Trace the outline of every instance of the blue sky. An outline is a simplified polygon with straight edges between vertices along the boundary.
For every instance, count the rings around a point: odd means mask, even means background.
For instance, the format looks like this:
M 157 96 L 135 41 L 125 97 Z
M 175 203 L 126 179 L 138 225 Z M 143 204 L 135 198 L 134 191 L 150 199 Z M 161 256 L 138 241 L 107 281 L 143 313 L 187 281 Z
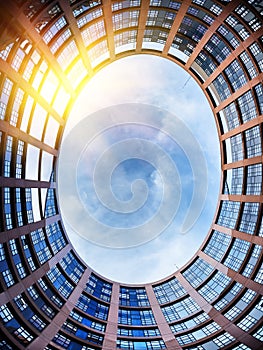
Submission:
M 97 191 L 94 187 L 94 166 L 101 161 L 109 161 L 109 156 L 116 147 L 125 146 L 128 151 L 131 147 L 128 139 L 135 138 L 147 142 L 144 147 L 150 144 L 160 147 L 175 164 L 181 183 L 180 205 L 175 217 L 170 226 L 161 234 L 149 242 L 132 248 L 116 249 L 99 246 L 90 242 L 66 224 L 67 231 L 74 246 L 82 258 L 99 273 L 109 278 L 125 283 L 142 283 L 155 281 L 168 275 L 188 261 L 200 246 L 210 227 L 217 203 L 220 176 L 219 167 L 219 149 L 216 129 L 213 116 L 208 104 L 201 90 L 192 78 L 179 67 L 167 60 L 153 56 L 140 55 L 123 59 L 110 65 L 97 74 L 84 89 L 76 102 L 69 119 L 65 135 L 85 117 L 103 108 L 126 103 L 141 103 L 164 109 L 179 118 L 194 135 L 206 160 L 208 172 L 208 190 L 205 204 L 202 214 L 190 231 L 183 235 L 178 228 L 183 222 L 192 197 L 194 182 L 192 167 L 196 150 L 194 150 L 190 161 L 180 145 L 163 133 L 148 126 L 128 125 L 120 125 L 100 134 L 81 154 L 76 171 L 76 178 L 79 198 L 85 210 L 99 222 L 103 221 L 106 225 L 124 228 L 136 228 L 151 218 L 161 205 L 163 198 L 163 186 L 162 177 L 166 171 L 162 165 L 156 167 L 157 162 L 163 157 L 153 157 L 153 163 L 138 158 L 130 159 L 118 158 L 121 162 L 114 159 L 116 166 L 111 169 L 111 189 L 117 203 L 132 202 L 134 193 L 138 195 L 137 200 L 144 204 L 131 213 L 117 213 L 110 208 L 111 202 L 101 207 L 98 195 L 104 196 L 103 181 Z M 139 179 L 137 183 L 141 191 L 133 192 L 132 184 Z M 169 128 L 171 122 L 163 118 L 162 123 Z M 188 137 L 183 135 L 182 142 L 187 143 Z M 59 203 L 61 208 L 63 213 L 63 203 Z M 177 195 L 175 186 L 173 195 Z M 101 181 L 105 178 L 102 173 Z

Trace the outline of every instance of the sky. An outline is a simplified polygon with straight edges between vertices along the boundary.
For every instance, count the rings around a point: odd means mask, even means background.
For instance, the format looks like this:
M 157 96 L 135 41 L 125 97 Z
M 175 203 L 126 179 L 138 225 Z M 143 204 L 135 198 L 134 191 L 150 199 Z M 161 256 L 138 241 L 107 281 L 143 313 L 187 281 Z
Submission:
M 124 283 L 144 283 L 156 281 L 169 275 L 187 262 L 199 248 L 210 227 L 214 215 L 218 197 L 220 176 L 220 158 L 218 138 L 213 115 L 204 95 L 198 85 L 182 68 L 163 58 L 147 55 L 140 55 L 122 59 L 108 66 L 98 73 L 85 87 L 78 98 L 69 117 L 64 135 L 58 167 L 59 189 L 59 199 L 63 221 L 71 241 L 79 254 L 93 269 L 103 276 Z M 70 170 L 63 157 L 71 157 L 73 164 Z M 188 229 L 183 233 L 182 228 Z

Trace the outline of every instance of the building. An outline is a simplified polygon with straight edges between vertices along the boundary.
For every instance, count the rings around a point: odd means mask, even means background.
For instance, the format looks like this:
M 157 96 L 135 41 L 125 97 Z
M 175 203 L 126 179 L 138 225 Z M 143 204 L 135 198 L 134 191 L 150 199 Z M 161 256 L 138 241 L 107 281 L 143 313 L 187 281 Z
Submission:
M 262 206 L 263 37 L 262 22 L 263 7 L 261 0 L 100 0 L 96 1 L 64 0 L 1 0 L 0 71 L 1 188 L 0 247 L 0 314 L 1 320 L 0 349 L 140 349 L 263 349 L 262 252 L 263 239 Z M 64 231 L 56 199 L 55 166 L 63 128 L 68 114 L 78 93 L 90 77 L 107 64 L 119 58 L 143 52 L 166 57 L 182 67 L 198 81 L 213 110 L 220 137 L 222 168 L 221 192 L 214 221 L 205 241 L 188 265 L 162 281 L 142 286 L 120 285 L 99 276 L 79 259 Z M 29 158 L 36 161 L 35 178 L 27 178 Z M 48 160 L 51 177 L 47 179 L 44 171 Z M 49 139 L 50 130 L 56 130 L 56 138 Z M 49 80 L 55 81 L 55 90 L 50 90 Z

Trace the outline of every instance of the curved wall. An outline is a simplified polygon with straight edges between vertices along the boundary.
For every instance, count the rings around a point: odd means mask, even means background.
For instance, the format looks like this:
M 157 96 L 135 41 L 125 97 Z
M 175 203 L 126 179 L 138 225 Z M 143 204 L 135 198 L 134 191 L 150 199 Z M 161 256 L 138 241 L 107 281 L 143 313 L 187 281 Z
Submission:
M 156 349 L 261 349 L 263 336 L 262 271 L 262 165 L 263 55 L 262 6 L 260 1 L 165 0 L 81 1 L 33 1 L 11 0 L 1 3 L 0 68 L 1 192 L 0 243 L 0 310 L 1 324 L 0 347 L 4 349 Z M 54 173 L 63 128 L 70 110 L 79 91 L 98 70 L 118 58 L 138 53 L 149 53 L 168 58 L 181 66 L 195 78 L 208 98 L 217 124 L 222 154 L 222 189 L 218 202 L 218 209 L 205 242 L 187 265 L 164 280 L 151 284 L 136 286 L 121 285 L 103 278 L 84 264 L 78 257 L 64 231 L 56 200 L 56 177 Z

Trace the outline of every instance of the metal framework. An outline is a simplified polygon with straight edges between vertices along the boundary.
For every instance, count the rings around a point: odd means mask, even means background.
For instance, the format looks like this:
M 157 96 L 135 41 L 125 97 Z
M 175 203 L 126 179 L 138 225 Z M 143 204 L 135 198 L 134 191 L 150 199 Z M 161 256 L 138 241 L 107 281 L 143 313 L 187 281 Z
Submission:
M 0 349 L 7 349 L 172 349 L 263 349 L 262 252 L 263 239 L 262 204 L 262 185 L 263 55 L 262 0 L 102 0 L 94 1 L 72 0 L 10 0 L 0 2 L 0 156 L 1 160 L 0 183 L 1 204 L 0 229 Z M 70 242 L 64 229 L 56 199 L 56 177 L 54 171 L 63 130 L 68 115 L 78 94 L 90 78 L 106 65 L 120 58 L 141 53 L 146 53 L 167 58 L 184 68 L 196 80 L 208 99 L 215 118 L 220 140 L 222 176 L 217 211 L 205 241 L 188 264 L 170 276 L 152 284 L 134 286 L 124 285 L 103 278 L 81 261 Z M 56 82 L 54 90 L 47 94 L 45 83 L 51 77 Z M 27 166 L 34 158 L 38 166 L 34 174 L 29 174 Z M 43 171 L 47 166 L 46 157 L 49 161 L 50 177 L 46 178 Z M 150 43 L 156 43 L 159 49 L 152 49 Z M 49 134 L 50 126 L 53 132 L 52 142 Z M 37 133 L 32 129 L 39 122 Z

